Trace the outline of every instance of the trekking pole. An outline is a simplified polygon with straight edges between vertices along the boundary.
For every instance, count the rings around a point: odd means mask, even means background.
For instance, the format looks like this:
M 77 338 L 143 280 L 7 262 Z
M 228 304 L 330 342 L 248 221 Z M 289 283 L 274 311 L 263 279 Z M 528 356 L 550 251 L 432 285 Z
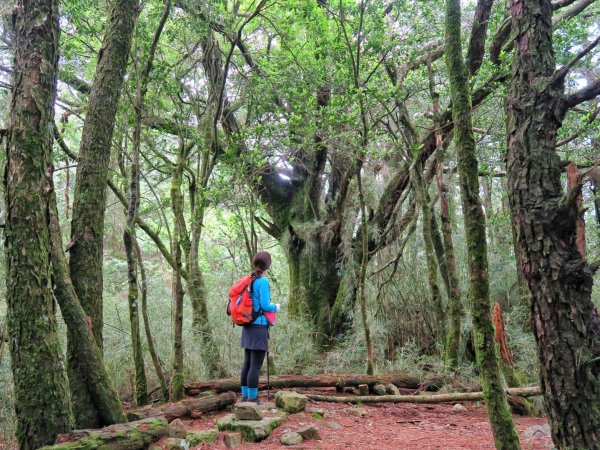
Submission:
M 271 401 L 270 400 L 270 367 L 269 356 L 269 352 L 267 349 L 267 402 Z

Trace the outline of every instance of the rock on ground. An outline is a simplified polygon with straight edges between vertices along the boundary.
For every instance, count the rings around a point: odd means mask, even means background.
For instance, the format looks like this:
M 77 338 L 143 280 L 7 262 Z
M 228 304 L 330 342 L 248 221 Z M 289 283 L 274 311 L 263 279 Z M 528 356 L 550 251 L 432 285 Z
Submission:
M 239 431 L 244 439 L 250 442 L 257 442 L 261 441 L 270 435 L 274 429 L 282 424 L 285 419 L 285 415 L 280 415 L 265 417 L 260 420 L 240 420 L 236 418 L 234 414 L 230 414 L 221 418 L 217 419 L 216 424 L 219 431 Z
M 275 400 L 276 406 L 280 408 L 289 413 L 295 413 L 304 410 L 307 403 L 308 398 L 301 394 L 295 392 L 289 391 L 279 391 L 276 395 Z
M 207 430 L 203 431 L 197 431 L 188 433 L 186 439 L 191 447 L 199 445 L 203 443 L 212 444 L 218 434 L 218 430 Z
M 187 432 L 183 423 L 180 419 L 174 419 L 169 425 L 169 436 L 174 438 L 185 439 L 187 435 Z
M 361 417 L 367 416 L 368 412 L 367 414 L 367 410 L 361 407 L 350 407 L 345 410 L 346 413 L 354 416 Z
M 359 386 L 358 384 L 358 389 L 361 396 L 365 396 L 369 395 L 369 388 L 367 384 L 360 384 Z
M 537 438 L 546 437 L 550 436 L 551 434 L 550 426 L 547 424 L 543 425 L 536 425 L 528 428 L 523 431 L 523 437 L 527 439 L 537 437 Z
M 309 408 L 308 407 L 307 412 L 310 413 L 313 418 L 318 419 L 324 419 L 326 414 L 325 410 L 321 408 Z
M 244 402 L 240 403 L 237 403 L 234 408 L 234 412 L 237 419 L 242 420 L 259 420 L 263 418 L 263 414 L 260 407 L 256 403 L 250 402 Z
M 313 439 L 320 440 L 321 438 L 316 427 L 311 425 L 308 425 L 296 430 L 296 434 L 297 433 L 305 440 L 309 440 Z
M 386 395 L 387 391 L 386 390 L 386 386 L 383 384 L 375 384 L 373 387 L 373 393 L 377 395 Z
M 283 445 L 288 446 L 301 444 L 303 440 L 302 436 L 298 433 L 294 432 L 288 432 L 283 435 L 280 439 L 280 441 Z
M 242 444 L 242 438 L 241 433 L 237 432 L 229 432 L 224 434 L 224 442 L 227 448 L 230 449 L 237 448 L 241 446 Z
M 459 404 L 455 404 L 453 408 L 453 412 L 458 413 L 466 412 L 468 410 L 463 405 L 458 403 Z

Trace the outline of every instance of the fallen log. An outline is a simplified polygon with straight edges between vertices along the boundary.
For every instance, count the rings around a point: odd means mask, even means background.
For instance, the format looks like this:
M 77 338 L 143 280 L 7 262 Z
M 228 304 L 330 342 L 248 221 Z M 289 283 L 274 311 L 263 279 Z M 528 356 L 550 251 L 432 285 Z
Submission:
M 55 450 L 92 449 L 109 448 L 112 450 L 131 450 L 146 449 L 152 443 L 169 434 L 169 426 L 167 420 L 163 417 L 159 417 L 121 424 L 117 424 L 97 430 L 80 430 L 65 434 L 59 434 L 54 445 L 42 447 L 40 450 Z
M 393 395 L 371 396 L 355 396 L 349 397 L 312 394 L 305 394 L 310 400 L 326 402 L 347 403 L 401 403 L 446 403 L 466 401 L 476 401 L 484 399 L 483 392 L 470 392 L 466 393 L 431 394 L 425 395 Z M 541 395 L 541 389 L 537 387 L 509 388 L 506 391 L 509 396 L 526 397 Z
M 361 384 L 367 384 L 370 386 L 380 383 L 385 384 L 391 383 L 400 388 L 409 389 L 417 389 L 421 386 L 421 381 L 415 377 L 404 375 L 385 375 L 379 376 L 357 375 L 319 376 L 306 376 L 282 375 L 270 377 L 270 387 L 279 389 L 304 387 L 308 388 L 327 387 L 335 387 L 340 390 L 348 386 L 357 387 Z M 239 379 L 221 379 L 219 380 L 193 382 L 185 385 L 185 393 L 190 396 L 198 395 L 202 392 L 210 390 L 221 392 L 232 391 L 237 392 L 241 391 Z M 266 377 L 259 380 L 259 388 L 265 389 L 267 385 Z
M 127 413 L 128 420 L 137 420 L 154 417 L 163 417 L 170 421 L 177 418 L 188 416 L 194 411 L 199 411 L 203 413 L 219 410 L 235 402 L 236 397 L 233 392 L 228 392 L 217 395 L 199 398 L 188 398 L 178 402 L 163 404 L 159 406 L 149 406 Z

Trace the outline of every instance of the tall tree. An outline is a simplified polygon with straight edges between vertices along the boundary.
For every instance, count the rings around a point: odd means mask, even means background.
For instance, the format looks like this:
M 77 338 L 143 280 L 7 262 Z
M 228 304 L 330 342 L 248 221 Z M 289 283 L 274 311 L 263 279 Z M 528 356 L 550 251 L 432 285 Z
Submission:
M 489 298 L 488 262 L 485 218 L 479 195 L 479 170 L 472 124 L 472 108 L 467 67 L 463 59 L 461 39 L 461 19 L 460 0 L 446 0 L 446 47 L 445 56 L 449 74 L 452 103 L 452 115 L 455 125 L 454 140 L 457 152 L 459 180 L 469 265 L 469 296 L 473 326 L 473 336 L 480 375 L 489 418 L 492 426 L 496 448 L 501 449 L 519 449 L 520 445 L 508 405 L 498 361 Z
M 73 421 L 69 398 L 68 383 L 62 360 L 52 291 L 49 229 L 52 164 L 51 160 L 59 37 L 59 13 L 57 0 L 19 1 L 16 11 L 14 73 L 8 130 L 8 143 L 5 173 L 7 285 L 8 321 L 17 417 L 17 436 L 20 448 L 24 450 L 35 449 L 53 442 L 58 433 L 70 431 Z
M 113 0 L 103 45 L 100 51 L 93 83 L 91 87 L 78 158 L 71 229 L 69 268 L 75 291 L 85 312 L 90 318 L 98 346 L 102 349 L 102 329 L 103 325 L 102 302 L 103 279 L 102 274 L 104 224 L 107 178 L 115 119 L 128 59 L 137 8 L 138 0 Z M 94 428 L 101 424 L 90 395 L 72 347 L 78 343 L 70 336 L 68 342 L 68 366 L 70 385 L 77 426 L 81 428 Z
M 548 0 L 514 0 L 511 7 L 511 25 L 516 37 L 512 79 L 508 99 L 508 151 L 507 160 L 509 200 L 519 247 L 522 252 L 521 267 L 530 291 L 531 321 L 537 344 L 542 388 L 546 403 L 554 441 L 557 448 L 600 449 L 600 318 L 591 298 L 593 279 L 592 267 L 576 248 L 576 224 L 578 216 L 577 198 L 581 188 L 581 180 L 564 193 L 561 181 L 562 164 L 556 152 L 556 136 L 567 110 L 600 94 L 600 79 L 593 80 L 584 89 L 564 96 L 564 79 L 570 69 L 591 47 L 587 47 L 570 62 L 557 71 L 553 48 L 552 25 L 552 3 Z

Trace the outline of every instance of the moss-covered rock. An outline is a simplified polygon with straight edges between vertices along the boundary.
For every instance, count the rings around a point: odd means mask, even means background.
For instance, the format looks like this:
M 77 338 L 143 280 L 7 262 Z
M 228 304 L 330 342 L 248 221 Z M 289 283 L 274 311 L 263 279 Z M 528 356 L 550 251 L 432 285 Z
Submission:
M 279 391 L 276 395 L 275 400 L 277 408 L 278 407 L 289 413 L 296 413 L 303 410 L 306 406 L 308 398 L 301 394 L 295 392 L 287 391 Z
M 212 444 L 217 436 L 218 434 L 218 430 L 205 430 L 203 431 L 199 431 L 188 433 L 186 439 L 191 447 L 199 445 L 205 443 Z
M 240 420 L 236 418 L 234 414 L 231 414 L 216 420 L 216 424 L 219 431 L 240 431 L 244 439 L 250 442 L 257 442 L 261 441 L 270 435 L 274 429 L 281 425 L 285 419 L 285 415 L 268 416 L 260 420 Z

